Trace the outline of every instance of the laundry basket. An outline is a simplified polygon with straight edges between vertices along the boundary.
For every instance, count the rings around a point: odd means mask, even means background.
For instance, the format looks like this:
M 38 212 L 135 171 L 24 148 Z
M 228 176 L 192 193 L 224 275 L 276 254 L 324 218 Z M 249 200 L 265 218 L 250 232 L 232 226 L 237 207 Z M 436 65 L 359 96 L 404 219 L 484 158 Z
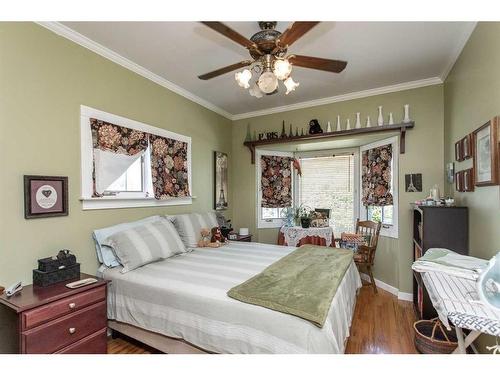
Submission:
M 455 350 L 458 344 L 456 335 L 454 331 L 448 331 L 437 318 L 429 320 L 420 320 L 414 323 L 415 338 L 414 339 L 415 346 L 418 352 L 424 354 L 450 354 Z

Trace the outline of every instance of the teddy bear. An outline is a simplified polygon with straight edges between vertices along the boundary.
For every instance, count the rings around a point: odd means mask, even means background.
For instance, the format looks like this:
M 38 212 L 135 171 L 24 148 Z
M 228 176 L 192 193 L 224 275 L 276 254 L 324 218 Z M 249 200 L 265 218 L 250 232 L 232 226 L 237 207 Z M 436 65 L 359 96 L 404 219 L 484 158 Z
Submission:
M 201 234 L 201 238 L 198 242 L 198 247 L 206 247 L 210 244 L 211 232 L 208 228 L 202 228 L 200 232 Z
M 201 234 L 201 239 L 198 243 L 198 247 L 210 247 L 215 248 L 219 247 L 226 242 L 224 235 L 223 237 L 219 227 L 215 227 L 211 229 L 206 228 L 202 228 L 200 232 Z

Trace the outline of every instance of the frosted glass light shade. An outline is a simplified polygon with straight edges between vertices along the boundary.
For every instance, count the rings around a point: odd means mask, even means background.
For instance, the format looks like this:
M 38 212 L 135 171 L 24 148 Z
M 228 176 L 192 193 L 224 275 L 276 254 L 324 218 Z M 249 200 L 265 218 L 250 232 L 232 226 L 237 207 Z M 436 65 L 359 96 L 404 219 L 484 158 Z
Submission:
M 273 73 L 268 71 L 269 72 L 265 72 L 259 77 L 258 84 L 258 85 L 261 91 L 267 94 L 274 92 L 277 88 L 278 84 L 278 81 L 276 77 Z
M 249 82 L 252 77 L 251 71 L 247 69 L 244 69 L 243 71 L 235 73 L 235 79 L 240 87 L 247 89 L 250 87 Z
M 255 83 L 250 87 L 249 91 L 250 95 L 255 97 L 257 98 L 261 98 L 263 97 L 263 93 L 262 92 L 258 86 L 257 83 Z
M 290 74 L 292 70 L 292 65 L 285 59 L 283 60 L 280 59 L 276 60 L 274 64 L 273 71 L 277 79 L 281 80 L 285 80 Z
M 291 92 L 295 90 L 300 84 L 301 83 L 295 82 L 294 82 L 292 77 L 288 77 L 284 82 L 285 85 L 287 89 L 286 94 L 287 95 Z

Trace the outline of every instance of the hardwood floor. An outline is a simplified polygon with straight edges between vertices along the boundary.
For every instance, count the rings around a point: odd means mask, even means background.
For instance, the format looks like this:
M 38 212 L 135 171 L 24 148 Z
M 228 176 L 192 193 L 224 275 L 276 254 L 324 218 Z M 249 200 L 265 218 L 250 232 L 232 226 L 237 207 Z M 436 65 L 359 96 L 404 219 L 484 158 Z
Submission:
M 412 302 L 400 301 L 393 295 L 379 288 L 379 293 L 375 294 L 371 286 L 365 285 L 360 290 L 358 297 L 350 335 L 345 352 L 349 354 L 375 354 L 380 353 L 391 354 L 416 353 L 413 342 L 413 323 L 415 319 Z M 158 352 L 153 349 L 145 346 L 137 341 L 124 337 L 115 338 L 108 341 L 108 354 L 145 354 Z

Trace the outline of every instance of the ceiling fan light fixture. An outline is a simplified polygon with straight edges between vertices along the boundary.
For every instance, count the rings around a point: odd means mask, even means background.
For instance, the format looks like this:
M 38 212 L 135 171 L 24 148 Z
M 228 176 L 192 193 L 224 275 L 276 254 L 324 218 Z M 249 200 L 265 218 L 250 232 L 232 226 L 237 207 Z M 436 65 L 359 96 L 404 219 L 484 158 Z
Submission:
M 278 85 L 278 80 L 273 72 L 269 71 L 265 71 L 259 78 L 257 83 L 260 90 L 264 93 L 268 94 L 273 92 L 277 89 Z
M 263 93 L 262 92 L 258 86 L 256 82 L 250 87 L 249 91 L 250 95 L 255 97 L 257 98 L 261 98 L 263 97 Z
M 295 82 L 294 82 L 292 77 L 288 77 L 284 82 L 284 86 L 285 85 L 287 89 L 286 94 L 287 95 L 291 92 L 295 90 L 300 84 L 301 83 Z
M 250 70 L 246 69 L 243 70 L 243 71 L 235 73 L 235 79 L 240 87 L 247 89 L 251 86 L 250 85 L 249 82 L 252 77 L 252 74 Z
M 278 59 L 274 62 L 273 71 L 276 77 L 280 80 L 284 80 L 288 78 L 291 73 L 292 69 L 292 66 L 287 59 Z

